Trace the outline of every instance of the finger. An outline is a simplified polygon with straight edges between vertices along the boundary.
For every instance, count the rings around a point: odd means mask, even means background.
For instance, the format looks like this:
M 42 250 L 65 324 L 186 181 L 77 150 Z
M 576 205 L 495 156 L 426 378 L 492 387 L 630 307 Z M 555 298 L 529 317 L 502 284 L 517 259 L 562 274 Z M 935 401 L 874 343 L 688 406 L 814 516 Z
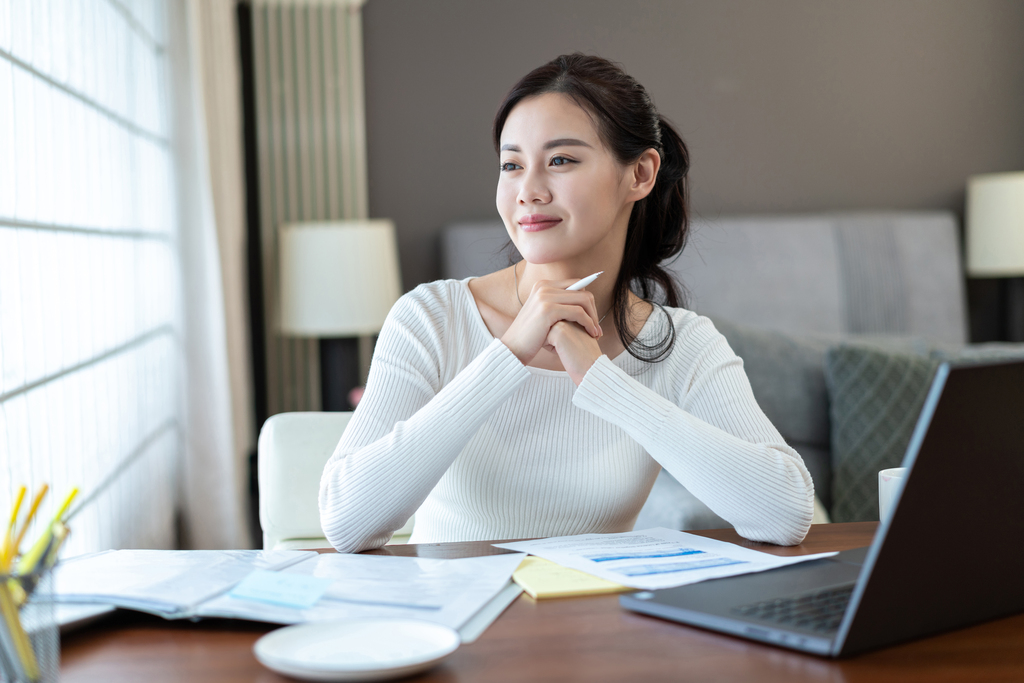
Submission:
M 543 305 L 554 306 L 568 305 L 582 307 L 591 318 L 593 322 L 593 326 L 581 323 L 588 331 L 598 330 L 595 336 L 600 336 L 602 332 L 600 328 L 600 318 L 597 311 L 596 304 L 593 294 L 584 290 L 576 291 L 569 291 L 558 289 L 545 289 L 537 293 L 535 300 Z
M 549 328 L 561 320 L 577 323 L 594 336 L 599 336 L 601 331 L 592 299 L 584 299 L 564 296 L 565 293 L 556 293 L 552 296 L 540 296 L 536 306 Z
M 593 295 L 585 289 L 575 290 L 566 290 L 567 287 L 574 284 L 580 280 L 574 279 L 567 279 L 563 280 L 544 280 L 536 282 L 531 290 L 530 297 L 544 293 L 549 293 L 561 292 L 569 295 L 582 294 L 589 298 L 593 304 Z M 596 305 L 592 305 L 595 322 L 597 321 L 596 310 Z M 575 298 L 568 301 L 577 301 Z
M 576 348 L 586 339 L 592 344 L 597 344 L 597 340 L 582 326 L 574 322 L 563 320 L 553 325 L 549 333 L 546 343 L 552 345 L 554 349 L 560 356 L 564 355 L 567 351 L 571 353 L 571 349 Z
M 592 336 L 597 337 L 601 336 L 601 329 L 595 317 L 580 305 L 572 305 L 560 304 L 551 308 L 552 317 L 549 324 L 553 325 L 559 321 L 573 322 L 577 324 L 585 330 Z

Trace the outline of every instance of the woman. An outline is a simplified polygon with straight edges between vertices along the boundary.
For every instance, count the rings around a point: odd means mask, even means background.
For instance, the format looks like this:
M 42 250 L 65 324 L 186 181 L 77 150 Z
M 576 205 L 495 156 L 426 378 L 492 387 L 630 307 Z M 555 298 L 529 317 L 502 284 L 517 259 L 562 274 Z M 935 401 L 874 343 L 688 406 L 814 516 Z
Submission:
M 662 466 L 749 539 L 794 545 L 803 539 L 812 518 L 813 485 L 799 455 L 789 448 L 755 403 L 740 360 L 708 320 L 680 307 L 675 283 L 658 264 L 681 251 L 687 233 L 687 149 L 673 127 L 658 115 L 643 87 L 616 66 L 600 58 L 575 54 L 560 57 L 525 76 L 507 95 L 494 120 L 494 142 L 499 155 L 498 210 L 523 262 L 483 277 L 423 284 L 395 304 L 381 333 L 363 398 L 323 475 L 320 493 L 321 522 L 327 537 L 339 551 L 353 552 L 382 545 L 415 512 L 414 543 L 630 531 Z M 566 291 L 577 280 L 601 270 L 602 274 L 584 291 Z

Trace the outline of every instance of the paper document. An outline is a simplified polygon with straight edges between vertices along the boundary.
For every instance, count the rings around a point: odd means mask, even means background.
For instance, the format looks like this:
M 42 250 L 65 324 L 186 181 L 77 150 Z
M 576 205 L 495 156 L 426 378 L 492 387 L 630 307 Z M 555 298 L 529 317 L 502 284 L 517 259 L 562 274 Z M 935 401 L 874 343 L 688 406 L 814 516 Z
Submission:
M 538 556 L 564 566 L 579 570 L 606 580 L 639 589 L 653 590 L 678 586 L 705 580 L 761 571 L 796 563 L 833 556 L 835 552 L 789 557 L 781 557 L 745 548 L 734 544 L 663 528 L 612 534 L 589 534 L 498 544 L 494 546 Z
M 472 628 L 466 642 L 478 636 L 521 591 L 509 581 L 513 572 L 526 556 L 518 553 L 458 559 L 441 559 L 287 551 L 230 550 L 215 551 L 118 550 L 80 556 L 60 563 L 56 569 L 55 600 L 59 603 L 88 603 L 107 604 L 152 613 L 171 619 L 202 617 L 237 618 L 284 624 L 358 617 L 402 617 L 434 622 L 456 628 Z
M 60 562 L 55 569 L 55 598 L 56 602 L 109 604 L 152 613 L 171 618 L 190 616 L 199 604 L 230 589 L 255 569 L 278 570 L 316 554 L 310 551 L 216 550 L 115 550 L 79 556 Z
M 201 616 L 240 618 L 285 624 L 363 617 L 385 617 L 408 618 L 434 622 L 458 629 L 508 585 L 513 572 L 525 557 L 519 553 L 457 559 L 440 559 L 329 553 L 317 555 L 282 571 L 283 575 L 296 574 L 332 580 L 325 594 L 309 608 L 296 608 L 236 597 L 232 591 L 202 604 L 196 612 Z

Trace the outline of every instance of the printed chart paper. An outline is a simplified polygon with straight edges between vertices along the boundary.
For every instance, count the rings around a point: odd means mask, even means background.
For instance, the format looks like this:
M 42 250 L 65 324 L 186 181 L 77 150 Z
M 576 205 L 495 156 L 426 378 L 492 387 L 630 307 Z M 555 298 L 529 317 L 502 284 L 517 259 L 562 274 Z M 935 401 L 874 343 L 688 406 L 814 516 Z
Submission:
M 732 544 L 664 528 L 613 534 L 589 534 L 498 544 L 494 546 L 541 557 L 561 565 L 582 571 L 609 581 L 640 589 L 653 590 L 673 587 L 712 579 L 757 572 L 797 563 L 833 556 L 835 552 L 789 557 L 781 557 Z

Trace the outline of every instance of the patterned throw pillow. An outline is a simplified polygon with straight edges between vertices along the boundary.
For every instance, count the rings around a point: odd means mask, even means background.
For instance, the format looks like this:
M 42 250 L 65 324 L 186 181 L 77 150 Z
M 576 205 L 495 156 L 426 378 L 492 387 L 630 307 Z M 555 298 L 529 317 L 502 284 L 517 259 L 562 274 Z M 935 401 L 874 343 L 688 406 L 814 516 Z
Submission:
M 841 345 L 828 350 L 825 357 L 825 374 L 830 396 L 831 436 L 833 469 L 831 517 L 834 522 L 878 521 L 878 495 L 877 472 L 883 469 L 900 466 L 940 360 L 905 352 L 895 353 L 870 345 Z

